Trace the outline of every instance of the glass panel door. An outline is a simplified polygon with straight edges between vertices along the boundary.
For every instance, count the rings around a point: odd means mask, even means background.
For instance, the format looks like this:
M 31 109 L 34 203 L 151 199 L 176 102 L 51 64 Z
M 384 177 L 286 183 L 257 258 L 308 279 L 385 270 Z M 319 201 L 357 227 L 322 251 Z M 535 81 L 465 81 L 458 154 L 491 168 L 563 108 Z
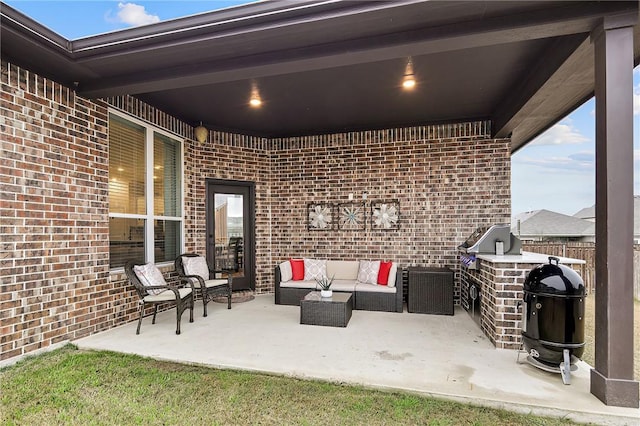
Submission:
M 207 259 L 216 270 L 231 271 L 233 278 L 233 290 L 243 290 L 255 288 L 254 279 L 255 271 L 253 252 L 254 254 L 254 184 L 250 182 L 210 180 L 207 183 L 207 232 L 208 236 L 207 249 Z

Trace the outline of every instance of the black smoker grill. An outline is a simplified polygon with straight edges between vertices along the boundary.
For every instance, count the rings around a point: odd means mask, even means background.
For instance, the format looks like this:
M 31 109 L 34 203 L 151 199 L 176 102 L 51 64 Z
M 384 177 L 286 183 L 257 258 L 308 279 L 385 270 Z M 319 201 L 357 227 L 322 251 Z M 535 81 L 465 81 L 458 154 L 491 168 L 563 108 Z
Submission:
M 549 263 L 538 266 L 531 270 L 524 283 L 524 303 L 522 333 L 522 342 L 527 355 L 527 361 L 533 365 L 546 371 L 561 373 L 564 384 L 570 384 L 570 371 L 578 368 L 574 365 L 583 354 L 585 344 L 584 335 L 585 289 L 583 281 L 577 272 L 566 266 L 559 264 L 559 258 L 549 257 Z

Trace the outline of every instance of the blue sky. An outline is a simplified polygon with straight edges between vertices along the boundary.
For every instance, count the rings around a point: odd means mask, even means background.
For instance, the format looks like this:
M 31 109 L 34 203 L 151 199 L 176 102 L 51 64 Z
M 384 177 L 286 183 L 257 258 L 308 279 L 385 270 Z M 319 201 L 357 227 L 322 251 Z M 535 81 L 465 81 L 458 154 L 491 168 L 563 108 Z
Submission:
M 512 215 L 530 210 L 546 209 L 572 215 L 582 208 L 595 204 L 595 102 L 593 99 L 587 102 L 518 152 L 512 156 Z M 121 29 L 249 3 L 247 0 L 174 1 L 113 1 L 3 0 L 8 4 L 68 39 L 74 39 Z M 636 68 L 634 77 L 634 194 L 640 194 L 640 73 Z

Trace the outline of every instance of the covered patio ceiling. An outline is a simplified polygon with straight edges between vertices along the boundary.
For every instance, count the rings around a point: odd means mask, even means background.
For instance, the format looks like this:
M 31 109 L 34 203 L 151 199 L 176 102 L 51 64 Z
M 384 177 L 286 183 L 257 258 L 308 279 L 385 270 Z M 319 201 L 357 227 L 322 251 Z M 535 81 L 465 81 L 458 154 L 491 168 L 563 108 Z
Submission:
M 0 43 L 4 59 L 76 88 L 79 94 L 91 99 L 130 94 L 195 126 L 201 122 L 210 129 L 231 131 L 270 138 L 472 120 L 491 120 L 494 137 L 511 137 L 513 153 L 570 112 L 594 94 L 594 56 L 589 34 L 604 17 L 638 11 L 638 2 L 548 1 L 503 1 L 277 1 L 257 3 L 70 41 L 2 3 Z M 417 84 L 413 91 L 402 91 L 401 83 L 409 57 L 413 63 Z M 264 104 L 259 108 L 250 108 L 248 102 L 253 86 L 258 90 Z M 635 63 L 640 59 L 640 36 L 635 32 Z

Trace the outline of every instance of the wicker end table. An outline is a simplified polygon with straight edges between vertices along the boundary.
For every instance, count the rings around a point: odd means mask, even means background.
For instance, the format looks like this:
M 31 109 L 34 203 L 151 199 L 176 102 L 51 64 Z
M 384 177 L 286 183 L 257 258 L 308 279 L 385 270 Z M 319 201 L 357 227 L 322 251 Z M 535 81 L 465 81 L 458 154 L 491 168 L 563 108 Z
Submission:
M 447 268 L 436 268 L 412 267 L 408 269 L 408 282 L 407 309 L 409 313 L 452 315 L 454 314 L 454 272 Z
M 320 292 L 310 292 L 300 303 L 300 324 L 341 327 L 346 327 L 352 315 L 352 293 L 333 293 L 332 297 L 328 298 L 324 298 L 320 297 Z

